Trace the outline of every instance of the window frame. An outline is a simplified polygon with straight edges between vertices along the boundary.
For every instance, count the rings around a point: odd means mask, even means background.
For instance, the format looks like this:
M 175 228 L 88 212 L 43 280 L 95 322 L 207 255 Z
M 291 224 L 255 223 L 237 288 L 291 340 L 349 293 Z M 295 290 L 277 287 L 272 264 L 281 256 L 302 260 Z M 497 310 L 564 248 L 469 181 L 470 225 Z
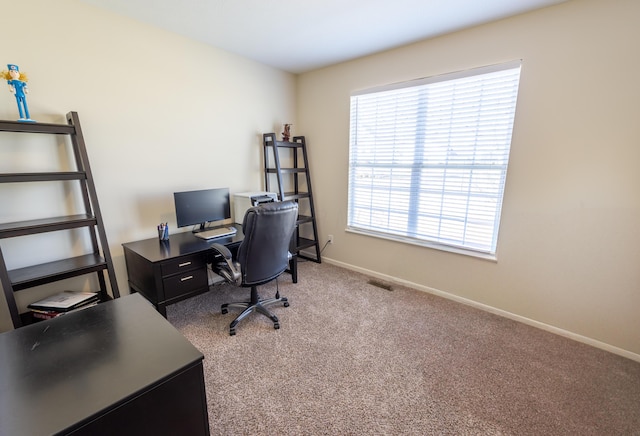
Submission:
M 515 117 L 522 66 L 522 59 L 509 62 L 404 82 L 386 85 L 353 92 L 350 98 L 350 127 L 348 177 L 347 232 L 366 235 L 394 241 L 433 248 L 440 250 L 463 254 L 490 260 L 496 260 L 500 222 L 502 217 L 502 208 L 513 135 L 515 127 Z M 510 99 L 508 121 L 499 125 L 503 127 L 508 127 L 508 135 L 502 139 L 500 152 L 505 153 L 502 164 L 492 166 L 491 171 L 502 171 L 499 182 L 495 182 L 498 189 L 494 202 L 491 209 L 493 213 L 492 218 L 493 231 L 491 243 L 480 246 L 465 245 L 452 242 L 443 242 L 443 237 L 439 233 L 437 238 L 425 238 L 423 234 L 416 236 L 415 227 L 412 235 L 409 229 L 411 220 L 410 215 L 420 215 L 419 208 L 420 200 L 410 199 L 407 211 L 407 223 L 404 231 L 400 232 L 391 226 L 397 223 L 391 219 L 393 208 L 386 209 L 389 222 L 384 230 L 363 226 L 353 219 L 354 211 L 358 204 L 354 192 L 358 186 L 355 182 L 356 170 L 364 165 L 359 164 L 354 154 L 359 152 L 364 153 L 356 143 L 354 153 L 354 143 L 358 134 L 360 120 L 354 113 L 354 100 L 362 96 L 367 97 L 392 92 L 399 96 L 405 90 L 410 92 L 414 89 L 425 89 L 434 84 L 437 86 L 488 74 L 504 72 L 514 70 L 515 79 L 513 83 L 508 86 Z M 404 185 L 407 196 L 419 196 L 424 194 L 424 182 L 420 181 L 416 185 L 414 180 Z M 427 137 L 418 136 L 414 149 L 414 154 L 426 152 L 431 153 L 426 143 Z M 427 158 L 414 155 L 410 165 L 424 167 Z M 389 178 L 393 178 L 393 171 L 403 167 L 399 163 L 380 165 L 390 171 Z M 470 173 L 468 185 L 472 184 L 473 171 L 481 167 L 474 164 L 465 166 L 464 170 Z M 415 127 L 418 132 L 417 125 L 428 121 L 420 119 L 416 108 Z M 392 181 L 386 193 L 390 200 L 395 189 Z M 478 194 L 469 194 L 463 199 L 469 204 Z M 369 209 L 370 221 L 374 212 L 373 200 L 370 200 Z M 440 165 L 445 172 L 456 165 Z M 396 135 L 398 127 L 394 124 L 394 129 L 385 131 Z M 463 221 L 466 227 L 469 219 L 468 209 Z M 443 174 L 442 184 L 452 179 Z M 441 211 L 438 219 L 441 225 L 443 221 L 443 215 Z M 479 147 L 476 140 L 473 147 L 475 153 Z M 371 191 L 375 191 L 374 182 L 370 181 Z M 369 161 L 371 168 L 375 166 L 377 161 Z M 377 136 L 373 135 L 373 142 L 377 142 Z M 382 151 L 387 151 L 386 146 L 381 146 Z M 390 149 L 395 150 L 395 141 Z M 454 128 L 446 132 L 457 132 Z M 450 149 L 454 140 L 448 143 Z M 427 104 L 418 99 L 419 104 Z M 423 145 L 419 146 L 419 141 L 423 141 Z M 483 210 L 484 206 L 480 206 L 478 210 Z M 353 121 L 358 121 L 355 127 Z M 451 113 L 456 112 L 452 108 Z M 378 125 L 376 120 L 376 129 Z

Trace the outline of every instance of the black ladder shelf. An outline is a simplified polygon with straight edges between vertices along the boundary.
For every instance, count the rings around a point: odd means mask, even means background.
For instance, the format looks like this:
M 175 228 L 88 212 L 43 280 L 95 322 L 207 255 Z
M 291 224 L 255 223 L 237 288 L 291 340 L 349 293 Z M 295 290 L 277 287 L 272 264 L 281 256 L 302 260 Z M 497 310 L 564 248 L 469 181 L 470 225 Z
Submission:
M 307 153 L 305 136 L 295 136 L 292 141 L 277 141 L 275 133 L 268 133 L 263 135 L 265 178 L 265 189 L 271 193 L 272 179 L 276 179 L 278 196 L 281 201 L 292 200 L 299 204 L 299 213 L 295 235 L 296 246 L 294 254 L 301 258 L 321 263 L 321 252 L 318 235 Z M 270 161 L 270 155 L 273 159 L 273 165 Z M 284 161 L 286 166 L 282 167 Z M 308 252 L 312 249 L 312 253 Z
M 102 302 L 119 296 L 115 273 L 110 253 L 96 192 L 77 112 L 71 112 L 66 115 L 67 124 L 33 123 L 10 121 L 0 121 L 0 132 L 33 133 L 60 135 L 69 135 L 76 167 L 76 171 L 54 172 L 7 173 L 0 174 L 0 183 L 44 182 L 79 181 L 84 209 L 84 214 L 6 223 L 0 223 L 0 240 L 4 239 L 79 228 L 88 228 L 91 241 L 92 252 L 79 256 L 11 270 L 7 270 L 4 255 L 0 246 L 0 279 L 14 328 L 17 328 L 31 321 L 28 312 L 21 314 L 17 306 L 14 293 L 33 287 L 87 274 L 96 273 L 100 288 L 99 297 Z M 109 294 L 105 280 L 105 270 L 108 274 L 111 295 Z

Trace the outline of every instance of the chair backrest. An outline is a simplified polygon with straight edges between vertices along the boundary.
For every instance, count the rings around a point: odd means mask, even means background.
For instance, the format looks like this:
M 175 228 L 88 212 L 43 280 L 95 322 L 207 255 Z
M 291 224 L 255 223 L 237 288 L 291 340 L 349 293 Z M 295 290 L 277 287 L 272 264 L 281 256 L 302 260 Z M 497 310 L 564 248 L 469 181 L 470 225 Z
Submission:
M 237 259 L 241 266 L 242 280 L 242 286 L 258 285 L 272 280 L 285 271 L 288 266 L 290 256 L 289 251 L 290 242 L 295 228 L 298 212 L 298 204 L 292 201 L 264 203 L 247 210 L 243 222 L 244 239 L 238 249 Z

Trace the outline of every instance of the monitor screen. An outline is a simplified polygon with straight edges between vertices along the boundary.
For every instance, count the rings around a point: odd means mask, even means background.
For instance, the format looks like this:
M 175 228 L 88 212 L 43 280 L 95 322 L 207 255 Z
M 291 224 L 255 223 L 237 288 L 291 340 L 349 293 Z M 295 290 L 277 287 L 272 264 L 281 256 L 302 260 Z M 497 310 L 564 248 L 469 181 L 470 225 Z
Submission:
M 209 189 L 193 191 L 175 192 L 174 198 L 177 222 L 177 227 L 184 227 L 192 225 L 199 225 L 198 229 L 193 231 L 204 230 L 207 222 L 220 221 L 231 218 L 229 188 L 217 188 L 215 189 Z

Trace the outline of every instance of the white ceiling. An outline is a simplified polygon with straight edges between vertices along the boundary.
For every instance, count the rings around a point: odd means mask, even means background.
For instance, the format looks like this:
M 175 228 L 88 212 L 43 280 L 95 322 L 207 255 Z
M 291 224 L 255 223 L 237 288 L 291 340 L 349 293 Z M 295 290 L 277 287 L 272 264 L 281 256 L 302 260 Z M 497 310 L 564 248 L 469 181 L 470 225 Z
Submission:
M 142 21 L 292 73 L 299 73 L 385 50 L 428 38 L 566 1 L 562 0 L 164 0 L 81 0 L 87 3 Z

